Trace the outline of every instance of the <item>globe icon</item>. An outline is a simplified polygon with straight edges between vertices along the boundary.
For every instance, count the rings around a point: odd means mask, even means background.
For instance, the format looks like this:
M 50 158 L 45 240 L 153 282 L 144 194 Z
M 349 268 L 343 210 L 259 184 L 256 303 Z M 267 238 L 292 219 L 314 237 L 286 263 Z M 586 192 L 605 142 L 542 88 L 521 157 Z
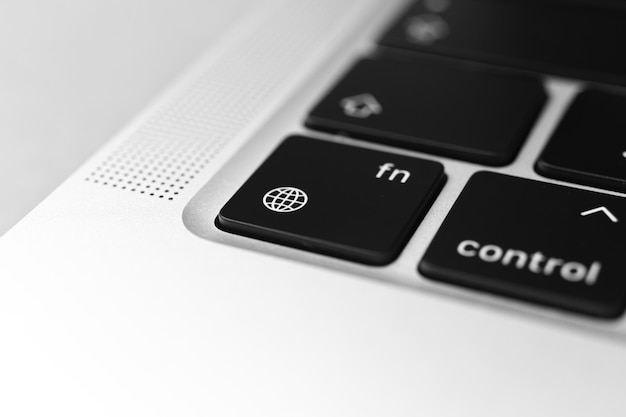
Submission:
M 275 212 L 282 213 L 287 213 L 296 211 L 302 208 L 308 202 L 308 197 L 306 193 L 300 189 L 295 187 L 278 187 L 271 190 L 266 193 L 263 198 L 263 202 L 266 208 Z

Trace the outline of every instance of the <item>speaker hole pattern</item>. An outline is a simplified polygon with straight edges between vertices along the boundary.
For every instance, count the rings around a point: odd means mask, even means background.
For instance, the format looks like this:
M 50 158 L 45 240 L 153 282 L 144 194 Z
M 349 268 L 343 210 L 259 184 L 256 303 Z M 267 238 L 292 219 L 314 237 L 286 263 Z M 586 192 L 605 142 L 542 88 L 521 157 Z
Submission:
M 86 181 L 127 191 L 133 193 L 171 201 L 181 194 L 185 189 L 209 163 L 215 154 L 209 150 L 192 147 L 188 149 L 183 149 L 179 146 L 158 146 L 151 149 L 142 144 L 143 141 L 135 140 L 127 143 L 110 154 L 108 158 L 87 177 Z
M 96 168 L 85 178 L 89 182 L 163 200 L 174 200 L 181 195 L 230 141 L 239 134 L 270 105 L 272 99 L 293 73 L 295 63 L 304 62 L 316 48 L 328 29 L 314 23 L 321 21 L 332 21 L 334 17 L 347 12 L 348 6 L 334 0 L 320 0 L 316 2 L 284 2 L 279 18 L 272 18 L 270 24 L 264 24 L 259 35 L 245 38 L 235 47 L 231 48 L 217 63 L 207 63 L 200 76 L 183 88 L 150 117 Z M 321 18 L 309 19 L 312 14 L 322 14 Z M 294 33 L 301 33 L 297 38 L 289 35 Z

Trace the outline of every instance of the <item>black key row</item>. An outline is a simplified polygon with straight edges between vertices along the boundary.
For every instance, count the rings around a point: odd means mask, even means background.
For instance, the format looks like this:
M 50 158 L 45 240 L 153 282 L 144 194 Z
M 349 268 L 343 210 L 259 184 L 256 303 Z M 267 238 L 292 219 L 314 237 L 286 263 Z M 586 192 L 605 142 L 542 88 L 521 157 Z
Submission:
M 535 78 L 490 71 L 479 67 L 445 63 L 430 59 L 413 57 L 407 60 L 387 56 L 359 61 L 313 109 L 305 122 L 308 127 L 363 139 L 495 166 L 508 164 L 514 159 L 546 101 L 546 94 L 540 81 Z M 618 191 L 626 191 L 626 116 L 626 95 L 589 89 L 576 97 L 536 164 L 536 171 L 544 176 Z
M 426 277 L 599 317 L 611 318 L 622 314 L 626 304 L 625 266 L 622 261 L 626 248 L 626 199 L 618 197 L 497 174 L 483 172 L 475 175 L 469 182 L 431 244 L 419 266 L 420 270 Z M 217 227 L 230 232 L 372 265 L 386 265 L 398 256 L 445 182 L 443 166 L 436 162 L 302 137 L 293 137 L 286 140 L 264 163 L 221 210 L 216 221 Z
M 610 7 L 606 1 L 518 0 L 427 0 L 416 2 L 406 11 L 381 40 L 382 45 L 416 52 L 440 55 L 457 59 L 470 60 L 542 73 L 612 84 L 626 85 L 626 56 L 623 52 L 623 47 L 626 43 L 626 7 L 623 2 L 616 2 Z

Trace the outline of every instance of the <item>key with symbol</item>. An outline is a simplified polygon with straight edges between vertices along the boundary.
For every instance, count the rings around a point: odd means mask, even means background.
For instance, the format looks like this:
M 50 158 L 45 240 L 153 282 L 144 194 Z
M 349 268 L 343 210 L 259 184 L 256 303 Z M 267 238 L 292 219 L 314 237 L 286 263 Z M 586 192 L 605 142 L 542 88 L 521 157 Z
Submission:
M 464 286 L 602 318 L 615 318 L 622 314 L 626 305 L 626 265 L 623 258 L 626 251 L 626 199 L 619 197 L 492 173 L 480 172 L 472 177 L 435 237 L 419 265 L 421 273 L 431 279 Z
M 439 163 L 405 156 L 301 137 L 291 137 L 285 141 L 261 166 L 221 210 L 216 222 L 219 228 L 234 233 L 373 265 L 387 264 L 397 257 L 442 186 L 445 180 L 443 166 Z
M 534 122 L 545 101 L 546 96 L 542 85 L 538 79 L 500 71 L 482 70 L 413 57 L 408 59 L 403 55 L 379 57 L 360 61 L 311 112 L 306 122 L 310 128 L 350 135 L 354 137 L 491 165 L 504 165 L 512 161 Z

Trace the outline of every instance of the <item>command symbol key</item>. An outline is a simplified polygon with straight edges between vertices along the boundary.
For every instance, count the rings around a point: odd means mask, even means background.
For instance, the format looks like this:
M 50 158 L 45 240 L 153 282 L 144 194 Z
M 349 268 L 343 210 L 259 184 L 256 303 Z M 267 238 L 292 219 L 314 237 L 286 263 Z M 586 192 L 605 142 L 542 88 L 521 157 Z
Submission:
M 301 137 L 292 137 L 285 140 L 224 206 L 218 216 L 216 224 L 222 230 L 263 240 L 373 265 L 387 264 L 397 257 L 441 188 L 445 180 L 443 166 L 439 163 L 405 156 Z

